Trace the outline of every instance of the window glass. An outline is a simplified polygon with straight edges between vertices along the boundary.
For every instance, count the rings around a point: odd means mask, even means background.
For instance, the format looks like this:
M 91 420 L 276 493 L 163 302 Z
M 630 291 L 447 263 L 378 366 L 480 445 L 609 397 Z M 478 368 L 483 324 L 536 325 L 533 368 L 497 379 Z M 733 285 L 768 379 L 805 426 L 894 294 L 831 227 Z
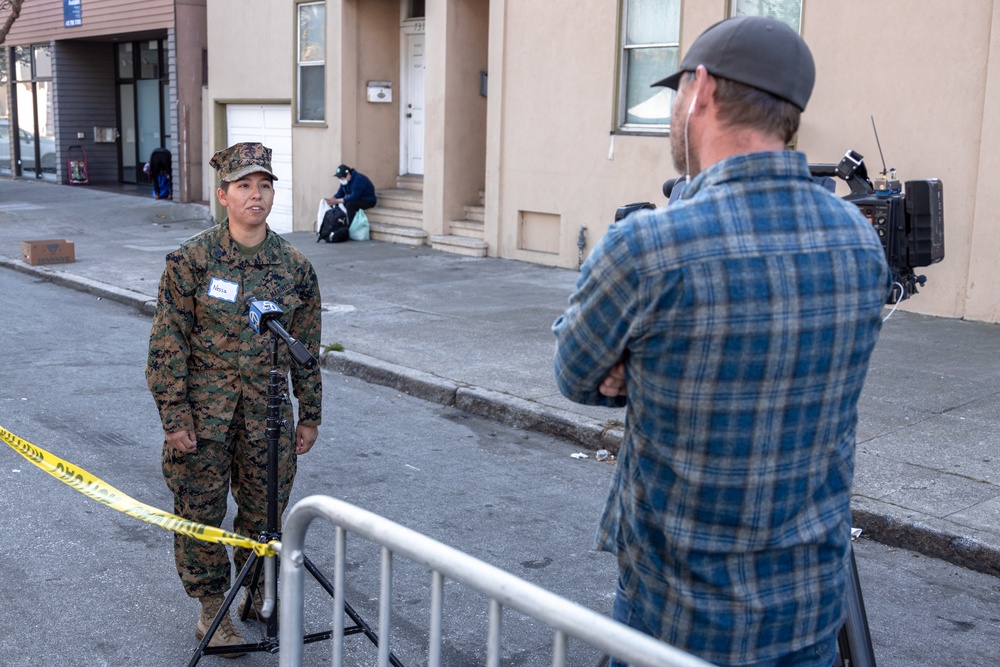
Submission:
M 651 83 L 659 80 L 676 70 L 678 65 L 676 49 L 659 48 L 628 51 L 628 62 L 629 76 L 625 96 L 626 111 L 625 118 L 626 124 L 648 124 L 665 125 L 669 123 L 673 91 L 667 88 L 650 88 Z
M 124 79 L 130 79 L 134 78 L 133 61 L 133 44 L 130 42 L 117 45 L 117 55 L 118 77 Z
M 324 121 L 324 76 L 325 66 L 304 66 L 300 68 L 299 93 L 299 120 L 310 121 Z
M 323 3 L 299 4 L 299 62 L 322 62 L 325 58 L 325 9 Z
M 139 47 L 140 68 L 139 77 L 142 79 L 160 79 L 159 50 L 159 42 L 155 40 L 140 42 Z
M 619 84 L 620 96 L 618 102 L 618 128 L 628 130 L 642 130 L 665 131 L 669 124 L 673 91 L 665 88 L 652 88 L 652 84 L 676 70 L 678 61 L 680 13 L 680 0 L 622 0 L 621 77 Z
M 777 19 L 787 24 L 797 32 L 800 32 L 801 22 L 802 0 L 732 0 L 730 10 L 730 16 L 764 16 Z
M 321 2 L 298 4 L 298 29 L 297 50 L 298 54 L 297 101 L 299 121 L 323 121 L 325 117 L 325 4 Z
M 33 46 L 34 56 L 34 78 L 52 78 L 51 49 L 49 45 Z
M 14 80 L 19 81 L 26 81 L 31 80 L 31 54 L 29 48 L 21 46 L 14 47 Z
M 677 43 L 679 36 L 679 0 L 629 0 L 627 4 L 626 23 L 626 43 L 630 45 L 635 44 L 662 43 Z

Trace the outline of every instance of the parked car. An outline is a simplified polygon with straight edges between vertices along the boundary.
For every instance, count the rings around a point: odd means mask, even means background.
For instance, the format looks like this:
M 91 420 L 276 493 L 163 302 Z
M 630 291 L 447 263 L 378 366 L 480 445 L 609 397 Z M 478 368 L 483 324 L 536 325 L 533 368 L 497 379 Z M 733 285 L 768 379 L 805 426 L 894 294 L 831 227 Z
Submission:
M 36 135 L 19 128 L 18 139 L 20 144 L 21 164 L 22 169 L 31 171 L 35 170 L 35 147 Z M 0 118 L 0 169 L 11 169 L 11 148 L 9 124 L 9 118 Z M 43 172 L 55 172 L 56 158 L 55 143 L 53 139 L 43 136 L 38 138 L 41 156 L 41 167 Z

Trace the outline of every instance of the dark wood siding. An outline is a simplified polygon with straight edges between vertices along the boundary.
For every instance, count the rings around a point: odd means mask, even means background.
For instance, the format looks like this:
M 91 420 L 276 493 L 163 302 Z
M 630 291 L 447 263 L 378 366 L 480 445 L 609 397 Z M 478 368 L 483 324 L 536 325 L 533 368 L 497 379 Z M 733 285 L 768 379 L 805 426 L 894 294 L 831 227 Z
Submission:
M 115 81 L 113 47 L 112 43 L 59 42 L 55 49 L 53 67 L 55 80 L 55 107 L 57 132 L 56 145 L 60 153 L 57 163 L 59 181 L 68 183 L 67 152 L 70 146 L 81 145 L 86 152 L 89 176 L 92 183 L 113 183 L 118 181 L 118 164 L 117 143 L 94 143 L 94 127 L 117 127 Z M 81 131 L 84 135 L 83 140 L 77 137 Z M 74 151 L 76 158 L 81 155 L 80 151 Z

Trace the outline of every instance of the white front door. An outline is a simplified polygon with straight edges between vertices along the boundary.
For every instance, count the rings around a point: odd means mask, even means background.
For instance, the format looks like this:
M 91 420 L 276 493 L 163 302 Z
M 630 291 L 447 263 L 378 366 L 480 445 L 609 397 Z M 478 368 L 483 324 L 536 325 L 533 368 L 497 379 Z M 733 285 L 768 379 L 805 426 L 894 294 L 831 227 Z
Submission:
M 287 105 L 267 105 L 253 104 L 249 105 L 229 104 L 227 108 L 227 146 L 242 142 L 259 142 L 272 150 L 272 170 L 278 179 L 275 183 L 275 196 L 273 208 L 268 218 L 268 226 L 277 233 L 289 233 L 293 231 L 291 108 Z
M 405 32 L 404 37 L 405 46 L 403 67 L 404 73 L 404 98 L 402 102 L 402 114 L 401 149 L 403 174 L 423 175 L 424 171 L 423 159 L 424 149 L 424 98 L 425 38 L 420 21 L 420 33 Z

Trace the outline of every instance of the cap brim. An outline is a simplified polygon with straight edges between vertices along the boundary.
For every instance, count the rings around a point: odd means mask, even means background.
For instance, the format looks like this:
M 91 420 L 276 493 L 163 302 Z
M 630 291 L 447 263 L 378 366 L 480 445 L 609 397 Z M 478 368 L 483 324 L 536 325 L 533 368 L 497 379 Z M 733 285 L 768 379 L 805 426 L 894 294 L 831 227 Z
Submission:
M 677 90 L 681 79 L 684 73 L 684 69 L 679 71 L 651 85 L 651 87 L 665 87 Z
M 279 179 L 270 170 L 260 165 L 247 165 L 220 179 L 225 182 L 232 182 L 244 177 L 252 173 L 260 172 L 268 174 L 275 182 Z

